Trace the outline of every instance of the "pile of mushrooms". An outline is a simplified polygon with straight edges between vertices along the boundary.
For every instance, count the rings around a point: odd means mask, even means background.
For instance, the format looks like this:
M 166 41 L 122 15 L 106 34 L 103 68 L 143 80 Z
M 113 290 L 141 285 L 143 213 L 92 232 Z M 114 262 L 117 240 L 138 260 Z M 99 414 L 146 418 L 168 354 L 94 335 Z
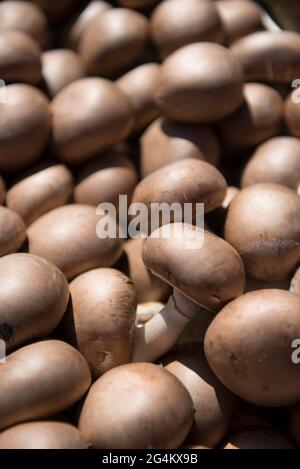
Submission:
M 300 77 L 300 32 L 266 30 L 262 9 L 253 0 L 155 0 L 31 1 L 5 0 L 0 3 L 0 430 L 0 449 L 207 449 L 295 448 L 300 446 L 300 99 L 292 83 Z M 101 237 L 96 228 L 106 215 L 98 208 L 110 204 L 117 219 L 110 212 L 106 218 L 118 228 L 121 196 L 126 196 L 125 208 L 142 205 L 147 211 L 148 231 L 134 238 L 126 225 L 125 236 Z M 153 226 L 152 204 L 168 206 L 191 204 L 191 221 L 171 217 Z M 203 204 L 203 225 L 198 223 L 197 204 Z

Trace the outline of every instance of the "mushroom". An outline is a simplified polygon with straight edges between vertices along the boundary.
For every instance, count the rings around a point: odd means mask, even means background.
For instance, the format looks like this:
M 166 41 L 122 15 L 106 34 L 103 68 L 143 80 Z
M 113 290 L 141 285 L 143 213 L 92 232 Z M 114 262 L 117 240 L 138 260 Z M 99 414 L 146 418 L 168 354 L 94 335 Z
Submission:
M 142 449 L 147 448 L 158 449 L 166 449 L 179 448 L 184 441 L 190 429 L 193 419 L 193 408 L 192 401 L 187 391 L 174 375 L 154 364 L 140 363 L 119 366 L 108 372 L 94 383 L 84 403 L 79 422 L 79 429 L 86 441 L 91 442 L 94 449 Z
M 200 2 L 197 0 L 185 0 L 183 3 L 182 0 L 165 0 L 157 6 L 152 14 L 150 23 L 151 29 L 151 37 L 158 50 L 161 57 L 164 58 L 176 50 L 191 43 L 202 42 L 211 42 L 222 43 L 224 39 L 224 33 L 222 23 L 216 7 L 210 0 L 203 0 Z
M 21 82 L 29 84 L 35 84 L 41 80 L 41 60 L 40 56 L 41 52 L 39 45 L 36 41 L 26 34 L 22 32 L 13 30 L 0 30 L 0 72 L 1 80 L 8 82 Z
M 18 423 L 36 419 L 42 419 L 55 414 L 75 404 L 87 391 L 91 383 L 91 378 L 88 365 L 80 353 L 68 344 L 57 340 L 48 340 L 28 345 L 18 350 L 8 356 L 5 363 L 0 365 L 0 378 L 1 382 L 0 395 L 1 406 L 0 411 L 0 427 L 1 431 Z
M 41 8 L 31 2 L 27 2 L 11 0 L 0 3 L 0 27 L 1 31 L 8 30 L 13 30 L 23 32 L 30 36 L 42 46 L 43 46 L 47 37 L 48 28 L 47 19 Z
M 128 98 L 135 113 L 135 120 L 134 131 L 138 132 L 142 130 L 156 118 L 159 116 L 160 112 L 156 104 L 154 97 L 154 92 L 158 79 L 160 67 L 157 63 L 148 63 L 139 66 L 131 70 L 120 78 L 116 83 L 123 92 Z
M 300 393 L 299 366 L 292 361 L 293 348 L 292 344 L 295 338 L 300 337 L 300 320 L 299 316 L 300 300 L 299 296 L 284 290 L 273 290 L 254 291 L 246 294 L 226 305 L 211 323 L 206 334 L 204 344 L 206 357 L 211 368 L 222 383 L 235 394 L 248 402 L 263 406 L 277 407 L 293 404 L 299 401 Z
M 103 0 L 92 0 L 84 8 L 76 18 L 76 19 L 73 23 L 69 32 L 69 41 L 70 45 L 73 49 L 78 50 L 80 42 L 83 36 L 89 27 L 90 23 L 97 17 L 108 10 L 113 7 L 109 3 Z
M 111 369 L 131 361 L 133 346 L 133 341 L 137 303 L 134 288 L 128 277 L 114 269 L 103 268 L 89 271 L 79 276 L 70 283 L 71 305 L 65 323 L 70 333 L 72 344 L 82 353 L 90 367 L 93 378 L 97 378 Z
M 118 259 L 121 254 L 122 244 L 118 238 L 99 238 L 96 231 L 97 225 L 101 218 L 97 216 L 95 208 L 89 205 L 71 204 L 54 209 L 41 217 L 28 227 L 29 253 L 48 259 L 52 262 L 70 279 L 86 271 L 99 267 L 108 267 L 114 264 Z M 115 224 L 115 220 L 110 220 Z
M 284 280 L 294 271 L 300 259 L 300 198 L 294 190 L 274 183 L 261 183 L 243 189 L 231 202 L 225 226 L 225 238 L 240 254 L 244 262 L 247 273 L 256 279 L 268 281 L 275 280 Z
M 220 238 L 195 226 L 176 223 L 178 224 L 166 225 L 155 232 L 145 241 L 143 251 L 143 258 L 146 265 L 154 274 L 174 287 L 174 291 L 166 306 L 142 327 L 138 327 L 135 332 L 135 339 L 133 361 L 154 361 L 169 351 L 176 343 L 188 324 L 194 316 L 203 314 L 203 322 L 207 322 L 207 312 L 202 308 L 217 311 L 227 302 L 243 293 L 245 284 L 245 277 L 243 265 L 238 255 L 233 248 Z
M 129 10 L 125 8 L 115 8 L 109 10 L 102 14 L 96 16 L 83 33 L 79 48 L 80 54 L 86 63 L 89 75 L 110 78 L 121 73 L 138 60 L 142 53 L 146 44 L 148 37 L 148 22 L 145 16 L 137 12 Z
M 69 84 L 77 80 L 84 78 L 86 74 L 85 65 L 81 57 L 72 50 L 64 49 L 52 49 L 54 50 L 47 51 L 42 54 L 42 76 L 47 89 L 51 97 L 55 96 Z
M 271 182 L 283 185 L 292 188 L 300 193 L 300 139 L 289 136 L 281 136 L 272 138 L 259 146 L 254 153 L 248 162 L 243 171 L 241 184 L 243 188 L 254 184 Z
M 57 267 L 44 259 L 27 254 L 17 253 L 0 258 L 0 281 L 1 285 L 0 300 L 0 339 L 5 342 L 6 348 L 9 352 L 24 344 L 47 336 L 54 330 L 61 320 L 66 310 L 69 298 L 68 284 L 64 276 Z
M 283 101 L 279 93 L 271 87 L 258 83 L 247 83 L 244 88 L 244 102 L 240 108 L 234 113 L 227 117 L 218 124 L 218 130 L 226 152 L 231 156 L 232 153 L 242 152 L 261 143 L 265 140 L 272 137 L 280 132 L 283 116 Z
M 30 225 L 41 216 L 47 212 L 66 203 L 69 199 L 72 193 L 73 187 L 73 177 L 71 173 L 64 165 L 59 164 L 55 164 L 40 170 L 38 170 L 32 174 L 22 179 L 14 185 L 7 191 L 6 200 L 7 207 L 19 214 L 26 224 Z
M 238 40 L 231 46 L 231 50 L 235 59 L 241 63 L 247 81 L 270 81 L 290 83 L 300 74 L 300 34 L 290 31 L 263 31 L 253 33 Z
M 23 168 L 37 160 L 41 155 L 47 143 L 50 129 L 50 117 L 48 101 L 44 95 L 37 88 L 24 84 L 14 84 L 6 86 L 6 100 L 5 105 L 1 105 L 0 122 L 0 144 L 1 148 L 0 159 L 0 171 L 15 171 Z
M 161 204 L 166 203 L 170 205 L 177 203 L 183 208 L 186 203 L 193 204 L 193 221 L 195 221 L 196 214 L 194 209 L 197 203 L 203 203 L 205 213 L 209 212 L 221 205 L 226 193 L 227 185 L 225 180 L 220 172 L 213 166 L 206 162 L 196 159 L 189 158 L 180 160 L 162 167 L 145 178 L 137 185 L 134 191 L 132 199 L 132 203 L 141 203 L 148 207 L 149 221 L 151 221 L 151 232 L 157 227 L 152 227 L 155 220 L 152 214 L 153 204 Z M 172 215 L 176 220 L 176 214 Z M 182 221 L 182 219 L 174 221 Z M 161 222 L 165 223 L 163 219 Z
M 5 207 L 0 206 L 0 257 L 17 251 L 21 247 L 24 242 L 26 238 L 26 229 L 25 225 L 23 221 L 19 215 L 13 211 Z
M 86 160 L 113 145 L 118 143 L 128 136 L 132 128 L 133 122 L 133 116 L 128 99 L 117 86 L 107 80 L 99 78 L 85 78 L 74 82 L 63 89 L 54 99 L 51 104 L 51 110 L 53 115 L 52 128 L 53 145 L 57 156 L 64 161 L 71 164 L 81 163 Z
M 129 205 L 135 187 L 138 181 L 138 175 L 131 160 L 126 147 L 122 146 L 116 146 L 102 154 L 85 163 L 80 170 L 78 176 L 78 182 L 74 190 L 74 199 L 76 203 L 87 204 L 97 207 L 102 203 L 110 203 L 114 205 L 117 213 L 119 212 L 119 195 L 126 196 Z
M 242 37 L 263 29 L 262 18 L 262 12 L 258 6 L 252 1 L 238 0 L 220 0 L 215 3 L 222 22 L 227 44 L 230 44 Z
M 63 422 L 47 421 L 41 421 L 39 422 L 29 422 L 17 425 L 6 430 L 0 434 L 0 449 L 25 449 L 29 450 L 36 449 L 48 449 L 87 449 L 88 445 L 84 440 L 77 428 L 69 424 Z
M 230 425 L 237 402 L 237 398 L 223 386 L 209 368 L 204 353 L 200 344 L 191 344 L 188 346 L 172 352 L 164 358 L 163 362 L 166 369 L 176 376 L 187 389 L 193 401 L 195 412 L 193 425 L 189 435 L 186 441 L 189 444 L 195 444 L 207 447 L 215 447 L 223 440 L 227 433 Z
M 222 119 L 236 110 L 243 103 L 243 82 L 244 78 L 241 66 L 232 53 L 221 45 L 210 43 L 195 43 L 183 47 L 174 52 L 166 59 L 162 65 L 155 95 L 159 106 L 164 114 L 169 118 L 180 121 L 191 123 L 211 123 Z
M 220 157 L 221 149 L 215 132 L 212 127 L 199 124 L 180 123 L 163 117 L 157 119 L 146 129 L 141 138 L 141 173 L 143 178 L 160 168 L 181 159 L 189 158 L 193 158 L 205 161 L 217 167 Z

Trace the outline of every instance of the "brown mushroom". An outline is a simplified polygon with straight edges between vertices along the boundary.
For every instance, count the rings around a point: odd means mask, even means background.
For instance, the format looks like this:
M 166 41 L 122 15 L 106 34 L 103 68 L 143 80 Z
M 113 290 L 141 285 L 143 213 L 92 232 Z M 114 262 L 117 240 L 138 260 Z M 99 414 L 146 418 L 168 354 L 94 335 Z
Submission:
M 40 256 L 49 260 L 59 267 L 69 280 L 70 279 L 86 271 L 99 267 L 108 267 L 114 264 L 121 254 L 122 244 L 118 238 L 114 239 L 110 238 L 99 238 L 96 231 L 98 222 L 102 219 L 98 215 L 97 217 L 95 208 L 88 205 L 72 204 L 54 209 L 41 217 L 32 224 L 28 229 L 29 253 Z
M 133 69 L 123 76 L 116 82 L 119 87 L 128 98 L 135 113 L 135 123 L 134 128 L 135 132 L 141 131 L 156 118 L 159 116 L 160 112 L 156 104 L 154 97 L 154 92 L 158 79 L 160 67 L 155 63 L 147 63 Z
M 86 362 L 80 353 L 68 344 L 57 340 L 48 340 L 28 345 L 18 350 L 6 358 L 6 363 L 2 363 L 0 367 L 0 377 L 1 381 L 0 396 L 1 403 L 0 410 L 0 426 L 1 430 L 21 422 L 48 417 L 68 408 L 77 402 L 87 391 L 91 383 L 90 371 Z
M 25 449 L 29 450 L 36 449 L 48 449 L 84 449 L 88 448 L 88 444 L 84 440 L 77 428 L 69 424 L 63 422 L 47 421 L 42 421 L 38 422 L 29 422 L 17 425 L 6 430 L 0 434 L 0 449 Z
M 300 300 L 299 296 L 284 290 L 261 290 L 248 293 L 233 301 L 222 309 L 209 326 L 205 339 L 205 353 L 209 364 L 213 371 L 223 384 L 236 395 L 247 401 L 258 405 L 274 407 L 289 405 L 299 401 L 300 391 L 299 367 L 292 359 L 293 350 L 292 345 L 294 339 L 300 337 L 300 320 L 299 316 Z
M 128 277 L 114 269 L 93 269 L 79 276 L 70 284 L 71 302 L 69 316 L 66 320 L 69 330 L 74 330 L 74 344 L 85 358 L 90 367 L 93 378 L 97 378 L 111 369 L 117 366 L 131 362 L 133 346 L 133 338 L 137 303 L 134 288 Z
M 0 338 L 6 342 L 6 350 L 10 351 L 23 344 L 49 335 L 60 322 L 67 307 L 69 296 L 68 284 L 63 274 L 52 264 L 44 259 L 27 254 L 19 253 L 6 256 L 0 259 L 0 281 L 1 285 L 0 302 Z
M 86 73 L 85 66 L 80 56 L 71 50 L 65 49 L 49 50 L 42 54 L 42 76 L 47 89 L 51 97 L 56 96 L 61 90 L 74 81 L 85 77 Z
M 35 84 L 41 80 L 41 61 L 40 57 L 41 51 L 38 43 L 28 35 L 22 32 L 13 30 L 0 30 L 0 78 L 6 82 L 23 82 L 29 84 Z
M 222 22 L 227 44 L 232 43 L 242 37 L 263 29 L 262 18 L 262 12 L 258 6 L 252 1 L 238 0 L 221 0 L 216 2 L 216 7 Z
M 232 45 L 231 50 L 234 56 L 241 64 L 247 81 L 270 81 L 290 83 L 300 74 L 300 34 L 290 31 L 278 31 L 274 32 L 266 31 L 251 34 L 240 39 Z
M 54 147 L 58 157 L 68 163 L 74 164 L 82 162 L 113 145 L 118 143 L 128 136 L 132 128 L 133 122 L 133 115 L 127 97 L 119 90 L 117 86 L 107 80 L 96 78 L 86 78 L 71 83 L 58 94 L 52 102 L 51 107 L 53 117 L 52 130 Z
M 90 24 L 96 16 L 103 13 L 112 7 L 109 3 L 103 0 L 91 0 L 88 4 L 81 12 L 73 23 L 71 28 L 69 32 L 69 40 L 70 46 L 76 50 L 78 50 L 80 42 L 83 36 Z
M 47 37 L 47 31 L 48 27 L 47 23 L 47 19 L 41 8 L 31 2 L 18 1 L 14 0 L 8 0 L 0 3 L 0 27 L 1 31 L 8 30 L 13 30 L 22 32 L 30 36 L 42 46 L 43 46 Z
M 280 132 L 283 116 L 283 101 L 279 93 L 271 87 L 258 83 L 247 83 L 244 88 L 244 97 L 245 101 L 237 111 L 226 118 L 218 124 L 218 129 L 226 152 L 230 155 L 244 151 L 261 143 L 265 140 L 272 137 Z
M 64 165 L 56 164 L 36 172 L 28 177 L 25 177 L 10 188 L 7 193 L 6 200 L 7 207 L 19 214 L 26 224 L 29 225 L 47 212 L 66 203 L 72 194 L 73 184 L 73 177 L 69 170 Z
M 247 273 L 257 279 L 262 280 L 279 280 L 287 278 L 295 269 L 300 259 L 300 199 L 298 194 L 292 189 L 273 183 L 261 183 L 245 188 L 235 197 L 230 205 L 225 226 L 225 238 L 240 254 L 244 262 Z
M 133 164 L 127 154 L 127 148 L 122 146 L 117 146 L 108 150 L 103 154 L 97 156 L 90 161 L 84 164 L 79 173 L 78 177 L 79 181 L 74 190 L 74 199 L 76 203 L 87 204 L 97 207 L 102 203 L 110 203 L 114 205 L 118 214 L 119 208 L 119 195 L 127 196 L 129 204 L 131 199 L 134 189 L 138 181 L 138 176 Z
M 84 438 L 92 443 L 93 448 L 128 449 L 136 449 L 155 448 L 165 449 L 178 448 L 184 441 L 190 429 L 193 418 L 193 406 L 190 396 L 182 384 L 172 374 L 156 365 L 144 363 L 122 365 L 108 372 L 93 385 L 84 404 L 80 417 L 79 428 Z
M 23 221 L 19 215 L 13 211 L 7 208 L 0 206 L 0 257 L 4 256 L 11 253 L 15 252 L 21 247 L 24 242 L 26 238 L 26 229 L 25 225 Z
M 1 105 L 0 122 L 0 171 L 15 171 L 22 168 L 35 161 L 40 157 L 47 143 L 50 127 L 50 117 L 48 101 L 44 95 L 36 88 L 23 84 L 15 84 L 6 86 L 6 101 L 5 105 Z
M 82 36 L 79 49 L 81 55 L 86 63 L 89 74 L 109 78 L 121 73 L 128 67 L 136 62 L 142 54 L 148 38 L 148 21 L 142 14 L 123 8 L 110 9 L 102 14 L 96 16 Z
M 151 174 L 144 179 L 136 186 L 132 199 L 132 203 L 143 203 L 148 207 L 149 219 L 151 222 L 151 231 L 158 227 L 152 226 L 155 221 L 152 215 L 152 204 L 161 204 L 166 203 L 170 205 L 176 203 L 183 207 L 186 202 L 194 205 L 197 203 L 203 203 L 205 213 L 209 212 L 221 205 L 226 193 L 227 185 L 225 180 L 220 172 L 213 166 L 206 162 L 196 159 L 189 158 L 176 161 L 161 168 Z M 195 212 L 192 217 L 196 217 Z M 161 223 L 165 223 L 163 219 Z
M 176 50 L 191 43 L 202 42 L 211 42 L 222 43 L 224 39 L 224 33 L 222 23 L 216 7 L 210 0 L 203 0 L 200 2 L 197 0 L 185 0 L 183 3 L 182 0 L 163 0 L 155 9 L 151 17 L 151 37 L 159 52 L 161 57 L 164 58 Z
M 209 123 L 217 121 L 227 116 L 237 109 L 243 103 L 243 73 L 240 65 L 231 52 L 222 46 L 211 43 L 195 43 L 186 46 L 172 53 L 163 63 L 156 91 L 157 102 L 163 113 L 168 117 L 175 120 L 191 123 Z
M 170 353 L 163 360 L 165 368 L 177 377 L 186 388 L 191 396 L 195 410 L 194 421 L 191 431 L 187 439 L 187 443 L 202 445 L 208 447 L 215 447 L 223 440 L 227 433 L 230 425 L 237 402 L 237 398 L 232 394 L 223 386 L 212 372 L 209 367 L 200 344 L 190 344 L 189 346 Z
M 161 167 L 181 159 L 190 158 L 194 158 L 209 162 L 217 167 L 220 157 L 220 146 L 216 135 L 213 128 L 205 125 L 181 123 L 162 117 L 155 120 L 145 131 L 141 138 L 141 169 L 142 177 L 144 178 Z
M 245 167 L 242 176 L 241 184 L 243 188 L 255 184 L 260 183 L 271 182 L 283 185 L 291 188 L 299 192 L 300 186 L 300 141 L 298 138 L 287 136 L 273 138 L 260 145 L 256 150 Z

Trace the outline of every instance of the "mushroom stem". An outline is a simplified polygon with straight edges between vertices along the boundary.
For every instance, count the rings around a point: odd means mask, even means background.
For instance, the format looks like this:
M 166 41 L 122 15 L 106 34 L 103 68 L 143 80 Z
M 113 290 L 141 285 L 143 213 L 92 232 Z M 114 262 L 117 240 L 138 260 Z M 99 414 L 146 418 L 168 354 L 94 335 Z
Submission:
M 198 313 L 202 308 L 194 304 L 189 300 L 184 298 L 179 292 L 174 291 L 167 304 L 161 311 L 157 313 L 146 323 L 142 326 L 136 326 L 134 342 L 133 362 L 153 362 L 166 353 L 174 346 L 187 325 L 194 315 Z M 180 308 L 178 305 L 180 302 Z

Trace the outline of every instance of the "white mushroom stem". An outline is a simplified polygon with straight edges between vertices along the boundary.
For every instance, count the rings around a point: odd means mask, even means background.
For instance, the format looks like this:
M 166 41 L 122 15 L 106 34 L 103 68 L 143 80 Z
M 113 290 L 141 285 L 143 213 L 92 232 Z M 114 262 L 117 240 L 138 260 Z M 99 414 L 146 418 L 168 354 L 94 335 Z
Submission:
M 182 295 L 178 292 L 174 291 L 167 304 L 161 311 L 157 313 L 146 323 L 142 326 L 136 327 L 134 343 L 133 362 L 154 362 L 170 350 L 175 344 L 187 325 L 194 315 L 203 309 L 186 298 L 182 299 Z M 185 305 L 189 307 L 181 307 Z M 178 304 L 180 302 L 180 308 Z

